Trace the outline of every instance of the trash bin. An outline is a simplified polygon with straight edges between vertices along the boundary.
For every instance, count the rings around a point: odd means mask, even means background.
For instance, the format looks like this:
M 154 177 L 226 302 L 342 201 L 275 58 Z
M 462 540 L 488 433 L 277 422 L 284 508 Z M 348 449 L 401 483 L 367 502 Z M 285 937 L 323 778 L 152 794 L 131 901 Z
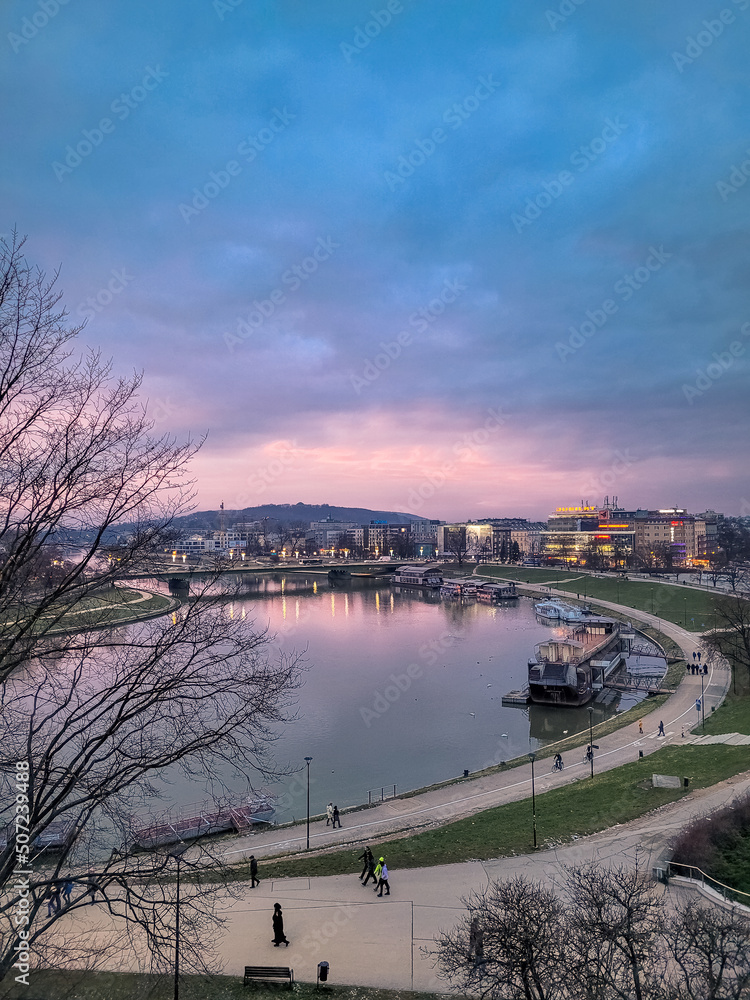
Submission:
M 689 778 L 687 777 L 683 777 L 683 788 L 687 790 L 689 786 Z
M 464 769 L 463 773 L 463 777 L 466 778 L 470 777 L 469 776 L 469 771 L 468 769 Z
M 318 964 L 318 982 L 326 982 L 328 978 L 329 970 L 329 964 L 327 961 L 323 961 Z

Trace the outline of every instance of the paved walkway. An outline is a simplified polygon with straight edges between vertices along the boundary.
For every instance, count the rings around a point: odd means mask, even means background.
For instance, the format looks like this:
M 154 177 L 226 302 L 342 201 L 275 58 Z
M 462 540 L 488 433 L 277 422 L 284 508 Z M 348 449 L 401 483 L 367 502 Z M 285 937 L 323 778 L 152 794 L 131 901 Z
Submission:
M 342 814 L 343 827 L 334 831 L 321 819 L 310 824 L 310 849 L 367 843 L 404 831 L 437 826 L 507 802 L 523 799 L 531 794 L 530 768 L 517 767 L 480 777 L 463 780 L 407 798 L 394 799 L 368 809 Z M 594 727 L 594 739 L 600 749 L 596 752 L 595 771 L 604 771 L 637 759 L 641 750 L 646 757 L 666 743 L 684 743 L 683 730 L 688 733 L 698 720 L 694 702 L 701 696 L 701 679 L 704 687 L 706 714 L 723 699 L 731 680 L 727 664 L 713 665 L 706 677 L 686 675 L 677 690 L 658 711 L 645 716 L 642 737 L 636 721 L 606 736 L 597 736 Z M 237 860 L 252 853 L 258 858 L 304 850 L 306 841 L 305 824 L 251 834 L 232 841 L 225 853 L 227 860 Z M 550 763 L 543 759 L 536 767 L 535 784 L 538 793 L 587 777 L 590 765 L 583 763 L 583 747 L 563 753 L 565 768 L 563 772 L 550 773 Z M 652 624 L 677 642 L 689 661 L 700 646 L 700 636 L 645 612 L 639 612 L 636 621 Z M 609 602 L 597 601 L 604 607 L 627 614 L 633 610 Z M 664 720 L 666 736 L 657 737 L 658 721 Z M 570 596 L 560 591 L 560 597 Z
M 353 852 L 352 875 L 317 878 L 265 880 L 254 890 L 247 888 L 242 899 L 227 904 L 222 911 L 228 922 L 218 947 L 224 974 L 240 976 L 244 964 L 283 964 L 293 967 L 296 980 L 315 981 L 318 961 L 330 962 L 330 982 L 385 988 L 446 991 L 421 949 L 433 947 L 435 934 L 456 924 L 465 911 L 461 898 L 485 886 L 488 880 L 521 873 L 533 880 L 560 882 L 563 866 L 595 861 L 606 864 L 632 863 L 637 847 L 644 851 L 644 862 L 651 868 L 670 839 L 690 818 L 713 810 L 750 790 L 750 772 L 697 792 L 632 822 L 580 840 L 559 849 L 518 857 L 402 871 L 391 871 L 391 896 L 381 898 L 360 883 Z M 275 902 L 281 903 L 290 947 L 274 948 L 271 942 L 271 916 Z

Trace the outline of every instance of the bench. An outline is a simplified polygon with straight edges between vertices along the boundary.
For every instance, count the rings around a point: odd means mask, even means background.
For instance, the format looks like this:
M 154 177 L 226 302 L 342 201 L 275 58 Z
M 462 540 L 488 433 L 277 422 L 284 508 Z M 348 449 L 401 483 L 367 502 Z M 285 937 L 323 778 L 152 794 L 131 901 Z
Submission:
M 245 966 L 244 973 L 243 985 L 247 986 L 255 982 L 279 982 L 286 981 L 292 987 L 294 980 L 293 969 L 286 967 L 260 966 Z

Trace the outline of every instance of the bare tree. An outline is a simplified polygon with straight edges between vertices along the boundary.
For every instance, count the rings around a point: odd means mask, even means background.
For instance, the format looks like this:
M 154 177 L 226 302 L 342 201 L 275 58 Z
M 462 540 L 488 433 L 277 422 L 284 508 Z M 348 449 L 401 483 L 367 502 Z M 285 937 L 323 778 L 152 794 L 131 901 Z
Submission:
M 269 660 L 266 635 L 247 620 L 226 615 L 218 573 L 174 614 L 138 625 L 90 631 L 91 617 L 76 617 L 102 588 L 124 573 L 147 566 L 192 495 L 185 467 L 196 446 L 149 436 L 150 425 L 137 395 L 141 377 L 115 381 L 97 354 L 74 361 L 71 346 L 77 330 L 66 328 L 53 283 L 27 265 L 16 240 L 0 254 L 0 764 L 0 828 L 9 830 L 0 854 L 0 978 L 7 974 L 25 940 L 40 961 L 96 962 L 132 936 L 158 966 L 165 947 L 164 907 L 173 893 L 168 881 L 175 861 L 132 854 L 134 815 L 147 808 L 164 786 L 157 782 L 178 776 L 219 800 L 275 769 L 267 750 L 275 727 L 290 714 L 288 697 L 299 681 L 296 657 Z M 79 923 L 77 935 L 44 896 L 67 876 L 75 881 L 70 907 L 106 909 L 114 919 L 110 939 L 92 935 Z M 204 959 L 209 932 L 205 863 L 193 858 L 185 931 L 194 933 L 196 967 Z M 114 559 L 107 545 L 114 534 L 121 535 Z M 48 839 L 56 842 L 54 852 L 43 849 Z M 70 631 L 84 620 L 86 630 Z
M 750 953 L 747 948 L 750 937 L 750 921 L 734 911 L 727 911 L 715 906 L 705 906 L 690 900 L 670 922 L 667 938 L 673 965 L 668 976 L 667 996 L 676 1000 L 741 1000 L 750 994 Z
M 569 900 L 568 923 L 571 933 L 567 954 L 568 969 L 573 981 L 584 987 L 586 1000 L 605 1000 L 611 997 L 623 1000 L 645 1000 L 658 995 L 657 957 L 662 924 L 662 904 L 656 885 L 645 875 L 641 855 L 636 855 L 635 865 L 606 868 L 595 864 L 572 867 L 567 871 L 566 889 Z
M 727 597 L 714 602 L 715 614 L 714 630 L 704 633 L 703 643 L 711 651 L 723 657 L 729 662 L 734 680 L 738 666 L 746 673 L 746 680 L 750 680 L 750 602 L 739 597 Z
M 455 556 L 459 566 L 461 566 L 468 551 L 468 546 L 466 529 L 462 527 L 456 528 L 446 528 L 444 532 L 444 551 L 449 554 Z
M 22 253 L 22 242 L 15 240 L 9 245 L 0 241 L 0 623 L 0 681 L 32 656 L 41 639 L 59 632 L 61 623 L 94 592 L 146 563 L 173 536 L 172 521 L 192 501 L 192 488 L 185 465 L 197 449 L 194 443 L 177 444 L 171 437 L 150 438 L 151 424 L 137 395 L 142 376 L 114 380 L 110 367 L 96 352 L 74 359 L 72 343 L 80 328 L 66 328 L 54 282 L 28 265 Z M 117 525 L 128 536 L 118 547 L 118 559 L 108 559 L 106 546 L 112 542 Z M 56 562 L 54 573 L 49 570 L 61 549 L 71 552 L 69 558 Z
M 566 996 L 563 983 L 564 943 L 561 905 L 553 893 L 542 885 L 519 876 L 504 882 L 493 882 L 484 890 L 462 900 L 469 912 L 458 927 L 437 936 L 437 950 L 428 953 L 435 959 L 439 977 L 448 981 L 460 991 L 501 1000 L 554 1000 Z

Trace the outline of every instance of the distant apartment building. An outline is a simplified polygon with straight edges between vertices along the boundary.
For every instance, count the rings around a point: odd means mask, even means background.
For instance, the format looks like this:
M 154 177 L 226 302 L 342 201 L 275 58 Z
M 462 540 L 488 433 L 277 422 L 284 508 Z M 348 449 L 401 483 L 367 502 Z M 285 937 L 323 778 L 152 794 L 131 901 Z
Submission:
M 707 530 L 715 539 L 716 525 L 722 516 L 712 511 L 704 515 L 692 515 L 682 508 L 666 508 L 655 510 L 640 509 L 628 511 L 614 504 L 607 503 L 600 507 L 583 504 L 579 506 L 557 508 L 549 517 L 546 530 L 542 535 L 543 556 L 549 562 L 618 568 L 629 566 L 635 561 L 657 565 L 690 566 L 705 559 L 707 550 Z
M 358 522 L 334 521 L 331 517 L 321 521 L 311 522 L 305 538 L 316 547 L 321 550 L 336 549 L 342 536 L 353 534 L 358 527 Z

